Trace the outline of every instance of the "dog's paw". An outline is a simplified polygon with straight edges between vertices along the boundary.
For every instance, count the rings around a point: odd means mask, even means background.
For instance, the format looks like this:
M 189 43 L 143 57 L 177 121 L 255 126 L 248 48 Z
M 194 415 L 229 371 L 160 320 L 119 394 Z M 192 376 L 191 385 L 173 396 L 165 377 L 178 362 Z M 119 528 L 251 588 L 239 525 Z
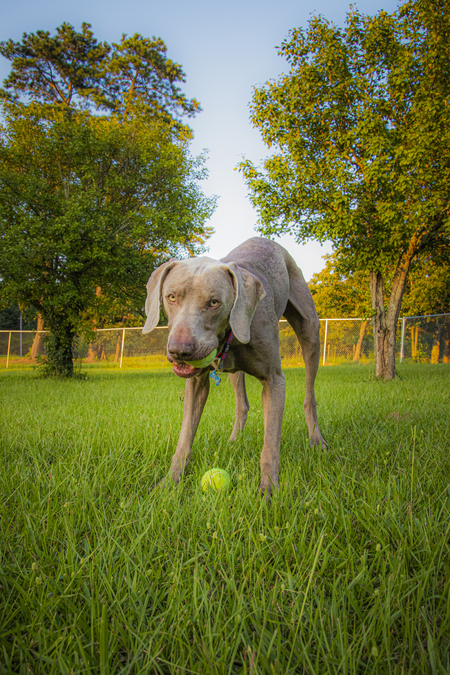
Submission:
M 171 480 L 173 484 L 177 485 L 183 478 L 187 473 L 187 463 L 181 464 L 177 461 L 172 463 L 172 464 L 169 476 L 166 480 Z
M 318 429 L 315 429 L 315 430 L 310 440 L 310 447 L 319 446 L 324 449 L 328 448 L 328 444 L 324 439 Z
M 152 491 L 158 488 L 164 487 L 167 486 L 167 478 L 163 478 L 163 479 L 151 485 L 149 489 Z
M 267 474 L 263 475 L 260 483 L 259 488 L 260 495 L 266 499 L 266 501 L 270 501 L 271 497 L 275 490 L 279 490 L 279 483 L 277 475 L 270 476 Z
M 174 480 L 173 474 L 170 475 L 163 478 L 163 479 L 156 483 L 151 486 L 150 489 L 153 490 L 157 488 L 167 488 L 173 485 L 177 485 L 180 481 L 182 476 L 181 471 L 180 474 L 178 478 Z

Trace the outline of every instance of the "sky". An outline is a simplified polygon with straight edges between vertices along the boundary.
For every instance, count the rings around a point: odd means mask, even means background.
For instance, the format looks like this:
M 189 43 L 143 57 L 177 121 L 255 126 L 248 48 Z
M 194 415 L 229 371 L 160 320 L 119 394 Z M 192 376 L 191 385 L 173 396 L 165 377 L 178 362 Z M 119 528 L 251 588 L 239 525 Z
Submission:
M 242 176 L 235 168 L 244 156 L 258 166 L 268 154 L 258 131 L 251 126 L 249 105 L 255 88 L 289 70 L 286 61 L 278 55 L 278 47 L 294 27 L 306 27 L 311 16 L 319 13 L 337 25 L 344 25 L 350 2 L 343 0 L 314 0 L 310 2 L 295 0 L 229 0 L 223 3 L 212 0 L 81 0 L 73 1 L 57 0 L 2 0 L 0 40 L 20 40 L 24 32 L 30 33 L 42 29 L 54 33 L 56 27 L 67 21 L 79 31 L 83 21 L 91 24 L 95 37 L 101 41 L 119 41 L 123 33 L 130 35 L 139 33 L 145 37 L 161 37 L 167 45 L 167 56 L 182 65 L 187 78 L 183 90 L 189 98 L 196 98 L 204 110 L 189 123 L 195 132 L 191 150 L 195 156 L 207 148 L 209 177 L 201 183 L 205 194 L 219 196 L 216 211 L 208 223 L 216 231 L 207 243 L 209 256 L 219 259 L 247 239 L 258 234 L 255 230 L 258 215 L 249 202 L 247 189 Z M 284 236 L 277 240 L 288 249 L 308 280 L 325 266 L 322 256 L 332 250 L 330 241 L 322 245 L 312 240 L 303 245 L 297 244 L 292 236 Z M 393 13 L 398 3 L 393 0 L 360 0 L 353 3 L 361 12 L 373 15 L 382 9 Z M 9 62 L 0 55 L 0 81 L 9 73 Z

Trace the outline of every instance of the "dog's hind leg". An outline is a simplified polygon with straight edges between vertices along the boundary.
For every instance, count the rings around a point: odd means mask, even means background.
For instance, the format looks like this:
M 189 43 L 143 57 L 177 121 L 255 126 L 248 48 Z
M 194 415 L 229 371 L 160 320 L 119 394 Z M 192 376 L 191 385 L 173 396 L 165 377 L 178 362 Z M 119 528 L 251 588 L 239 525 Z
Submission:
M 289 299 L 284 313 L 285 317 L 294 330 L 301 346 L 306 372 L 306 389 L 304 403 L 304 410 L 310 438 L 310 445 L 328 446 L 323 438 L 318 423 L 314 385 L 320 358 L 320 323 L 311 294 L 301 272 L 292 259 L 286 260 L 289 273 L 290 283 Z
M 234 389 L 236 401 L 235 414 L 235 420 L 233 430 L 229 441 L 234 441 L 238 435 L 244 428 L 246 423 L 248 412 L 250 408 L 249 402 L 247 396 L 245 384 L 245 375 L 243 371 L 239 371 L 228 375 Z

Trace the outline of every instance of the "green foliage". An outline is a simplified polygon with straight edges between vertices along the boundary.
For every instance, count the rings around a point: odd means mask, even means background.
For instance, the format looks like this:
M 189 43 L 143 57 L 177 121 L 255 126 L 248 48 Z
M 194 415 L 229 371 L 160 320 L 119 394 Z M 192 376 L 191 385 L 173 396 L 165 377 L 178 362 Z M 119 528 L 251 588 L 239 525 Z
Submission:
M 20 318 L 21 310 L 17 305 L 9 304 L 0 309 L 0 330 L 18 330 L 20 325 Z M 34 308 L 30 308 L 22 311 L 22 330 L 36 330 L 36 311 Z
M 263 442 L 261 387 L 252 377 L 247 384 L 251 409 L 245 431 L 232 445 L 226 440 L 233 426 L 234 396 L 228 377 L 209 394 L 209 413 L 202 418 L 189 471 L 181 485 L 151 488 L 167 473 L 181 423 L 184 383 L 170 374 L 139 373 L 90 375 L 87 381 L 46 382 L 29 376 L 3 374 L 0 378 L 0 489 L 3 496 L 0 508 L 0 585 L 2 662 L 5 672 L 62 673 L 176 673 L 250 673 L 297 673 L 335 675 L 448 673 L 450 665 L 450 569 L 448 546 L 450 532 L 448 366 L 401 366 L 401 379 L 386 383 L 372 382 L 372 367 L 335 367 L 321 370 L 317 385 L 321 424 L 330 448 L 309 448 L 302 408 L 305 384 L 304 369 L 287 370 L 288 398 L 282 433 L 280 489 L 269 506 L 258 495 L 259 455 Z M 204 472 L 217 465 L 231 476 L 230 492 L 205 494 L 199 484 Z
M 325 257 L 327 263 L 322 271 L 313 275 L 308 285 L 313 297 L 319 316 L 323 318 L 370 317 L 372 313 L 369 286 L 369 274 L 363 271 L 349 272 L 341 268 L 338 254 L 334 253 Z M 441 247 L 417 257 L 411 264 L 402 302 L 402 316 L 422 316 L 450 312 L 450 286 L 449 247 Z M 389 280 L 391 273 L 385 286 L 385 292 L 390 293 Z
M 307 29 L 294 29 L 279 50 L 291 66 L 288 74 L 255 90 L 252 105 L 252 120 L 273 152 L 259 170 L 248 159 L 240 165 L 250 190 L 250 197 L 260 214 L 260 232 L 270 236 L 292 231 L 300 242 L 312 238 L 322 241 L 332 239 L 342 267 L 348 272 L 365 271 L 370 279 L 372 307 L 375 311 L 377 344 L 376 351 L 381 376 L 393 377 L 395 373 L 393 351 L 395 329 L 410 263 L 419 253 L 447 245 L 450 226 L 448 211 L 448 186 L 450 182 L 450 105 L 449 54 L 450 17 L 447 4 L 430 0 L 410 0 L 391 16 L 383 11 L 372 17 L 363 15 L 353 8 L 347 16 L 345 28 L 337 28 L 321 16 L 312 18 Z M 390 286 L 389 302 L 385 303 L 384 293 Z
M 249 160 L 240 165 L 250 189 L 252 201 L 259 210 L 261 232 L 271 235 L 293 230 L 300 241 L 312 237 L 320 240 L 331 239 L 351 268 L 384 271 L 384 265 L 396 264 L 401 251 L 407 249 L 414 234 L 418 237 L 417 247 L 431 245 L 434 235 L 449 225 L 446 210 L 450 164 L 448 136 L 450 110 L 447 104 L 450 86 L 443 84 L 445 53 L 437 63 L 430 57 L 429 48 L 434 39 L 412 2 L 407 3 L 400 14 L 390 15 L 382 11 L 375 17 L 363 16 L 355 9 L 348 15 L 345 30 L 334 26 L 321 17 L 312 18 L 308 30 L 294 29 L 279 51 L 291 65 L 291 72 L 255 91 L 252 106 L 252 121 L 260 129 L 265 143 L 275 151 L 264 163 L 264 171 L 257 170 Z M 448 16 L 440 21 L 447 31 Z M 434 86 L 437 79 L 443 87 Z
M 433 255 L 424 255 L 413 262 L 408 279 L 406 290 L 403 302 L 403 315 L 410 316 L 421 316 L 429 314 L 450 313 L 450 248 L 443 247 L 433 252 Z
M 120 43 L 97 43 L 89 23 L 82 23 L 82 32 L 78 32 L 69 23 L 63 23 L 52 37 L 48 31 L 24 34 L 21 43 L 10 40 L 0 43 L 0 54 L 11 61 L 11 72 L 5 81 L 3 94 L 51 104 L 75 107 L 82 109 L 88 107 L 111 110 L 120 115 L 139 105 L 147 114 L 160 116 L 166 119 L 179 120 L 184 115 L 192 116 L 201 109 L 197 101 L 187 99 L 176 83 L 185 81 L 185 75 L 181 66 L 166 57 L 167 47 L 161 38 L 149 39 L 137 34 L 130 38 L 123 34 Z
M 79 34 L 68 24 L 62 24 L 54 36 L 42 31 L 24 36 L 20 44 L 10 40 L 0 44 L 0 53 L 12 61 L 12 70 L 4 85 L 10 96 L 3 97 L 0 133 L 0 289 L 3 299 L 38 309 L 62 354 L 60 360 L 51 348 L 48 354 L 58 372 L 67 374 L 74 366 L 62 367 L 60 361 L 71 360 L 71 350 L 63 346 L 103 310 L 114 315 L 122 303 L 121 316 L 142 314 L 147 279 L 154 267 L 169 257 L 198 254 L 211 231 L 205 224 L 214 209 L 215 199 L 203 196 L 198 182 L 205 177 L 204 156 L 192 157 L 189 152 L 190 129 L 181 123 L 182 115 L 192 115 L 200 108 L 196 102 L 187 100 L 176 83 L 185 80 L 181 67 L 167 58 L 163 40 L 122 36 L 121 44 L 98 44 L 86 23 Z M 108 115 L 98 113 L 107 108 Z
M 318 313 L 321 318 L 367 317 L 372 314 L 370 303 L 370 294 L 368 286 L 368 275 L 363 272 L 357 272 L 353 274 L 345 273 L 340 269 L 338 257 L 335 253 L 326 257 L 326 266 L 321 272 L 314 274 L 308 284 Z
M 4 107 L 5 120 L 1 130 L 0 169 L 2 238 L 0 242 L 2 293 L 26 305 L 33 304 L 44 316 L 48 326 L 54 328 L 60 315 L 69 316 L 75 325 L 80 313 L 95 302 L 95 289 L 98 285 L 117 296 L 132 292 L 137 294 L 136 305 L 142 306 L 148 273 L 162 257 L 179 254 L 187 248 L 196 251 L 205 235 L 204 222 L 211 212 L 211 201 L 203 197 L 195 181 L 202 176 L 202 160 L 189 157 L 185 142 L 174 141 L 165 125 L 156 121 L 149 123 L 136 116 L 125 126 L 113 117 L 100 117 L 74 112 L 69 116 L 57 109 L 49 112 L 36 103 L 25 107 L 9 104 Z
M 159 38 L 147 39 L 136 33 L 133 37 L 122 36 L 121 42 L 112 44 L 113 49 L 108 66 L 108 75 L 115 111 L 124 115 L 128 113 L 131 106 L 139 106 L 146 115 L 169 117 L 177 120 L 182 115 L 192 116 L 201 109 L 198 103 L 195 99 L 188 101 L 176 83 L 185 81 L 185 75 L 180 65 L 175 63 L 166 57 L 167 45 Z
M 39 371 L 44 378 L 66 378 L 73 377 L 74 373 L 74 369 L 72 357 L 76 336 L 69 320 L 64 326 L 60 320 L 58 324 L 57 329 L 45 335 L 44 339 L 46 352 L 45 356 L 38 355 Z
M 49 32 L 40 30 L 35 33 L 24 33 L 21 43 L 10 40 L 0 43 L 0 54 L 12 62 L 11 72 L 4 82 L 6 94 L 17 96 L 22 95 L 30 99 L 52 104 L 62 104 L 69 106 L 77 104 L 81 106 L 91 100 L 98 106 L 109 107 L 109 103 L 102 80 L 102 72 L 108 59 L 110 47 L 107 43 L 98 43 L 90 29 L 90 24 L 83 23 L 81 33 L 77 33 L 69 23 L 63 23 L 56 31 L 56 36 L 51 36 Z

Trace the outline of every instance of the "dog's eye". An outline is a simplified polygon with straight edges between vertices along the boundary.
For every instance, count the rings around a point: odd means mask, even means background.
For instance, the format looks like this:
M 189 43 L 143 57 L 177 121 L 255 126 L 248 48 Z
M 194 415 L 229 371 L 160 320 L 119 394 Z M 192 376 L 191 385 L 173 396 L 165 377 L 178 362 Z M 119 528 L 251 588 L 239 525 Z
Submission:
M 174 303 L 176 299 L 174 294 L 171 293 L 167 295 L 167 300 L 168 298 L 169 302 Z
M 210 301 L 210 306 L 212 307 L 216 307 L 220 304 L 219 300 L 215 299 L 214 299 Z

